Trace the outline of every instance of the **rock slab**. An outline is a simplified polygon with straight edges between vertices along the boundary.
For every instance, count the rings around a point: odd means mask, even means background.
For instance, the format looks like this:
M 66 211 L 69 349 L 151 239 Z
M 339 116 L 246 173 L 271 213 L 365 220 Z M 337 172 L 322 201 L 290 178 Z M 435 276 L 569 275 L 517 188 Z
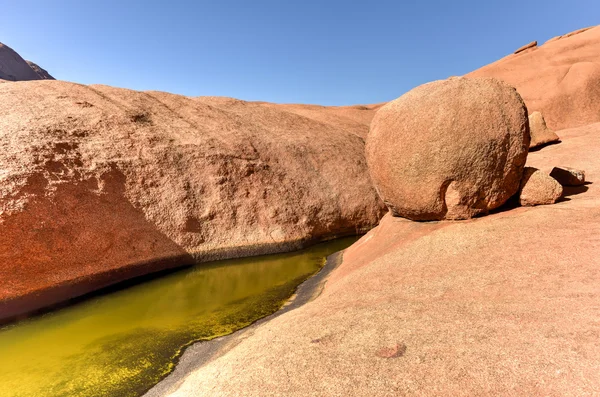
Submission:
M 566 167 L 554 167 L 551 172 L 550 176 L 559 182 L 562 186 L 580 186 L 585 184 L 585 171 L 577 169 Z
M 294 250 L 324 239 L 366 231 L 377 224 L 385 209 L 371 183 L 364 155 L 364 139 L 373 111 L 368 107 L 313 107 L 244 102 L 229 98 L 192 98 L 159 92 L 141 92 L 104 86 L 87 86 L 52 80 L 0 84 L 0 281 L 0 320 L 36 309 L 129 278 L 168 268 L 203 261 Z
M 521 47 L 514 52 L 516 54 L 520 53 L 531 48 L 533 48 L 537 47 L 537 41 L 533 41 Z

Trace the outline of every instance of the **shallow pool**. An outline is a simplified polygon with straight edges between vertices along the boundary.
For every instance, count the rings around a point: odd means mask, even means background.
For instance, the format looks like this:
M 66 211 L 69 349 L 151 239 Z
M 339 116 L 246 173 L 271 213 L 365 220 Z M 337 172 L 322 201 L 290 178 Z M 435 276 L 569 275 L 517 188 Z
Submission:
M 299 252 L 215 262 L 185 269 L 112 292 L 93 297 L 68 307 L 0 329 L 0 396 L 136 396 L 145 392 L 173 369 L 175 362 L 185 346 L 194 341 L 212 338 L 230 333 L 276 311 L 291 296 L 298 285 L 319 270 L 324 263 L 325 257 L 352 244 L 356 238 L 345 238 L 317 245 Z

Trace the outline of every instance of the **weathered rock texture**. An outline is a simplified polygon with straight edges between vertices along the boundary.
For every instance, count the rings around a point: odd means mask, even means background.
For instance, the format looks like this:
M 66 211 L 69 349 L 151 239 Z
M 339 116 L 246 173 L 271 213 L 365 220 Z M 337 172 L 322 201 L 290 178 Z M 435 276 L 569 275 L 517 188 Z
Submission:
M 394 215 L 416 220 L 467 219 L 498 207 L 517 191 L 527 154 L 530 141 L 526 107 L 515 89 L 495 79 L 452 78 L 422 85 L 382 107 L 374 117 L 367 141 L 366 154 L 370 173 L 379 194 Z
M 47 71 L 43 69 L 34 63 L 29 61 L 25 61 L 19 54 L 9 47 L 4 44 L 0 43 L 0 80 L 17 81 L 39 80 L 46 79 L 53 79 L 53 77 L 49 75 Z
M 547 42 L 541 46 L 532 48 L 517 54 L 512 54 L 500 60 L 468 74 L 472 77 L 496 77 L 515 87 L 523 98 L 530 113 L 540 111 L 544 116 L 549 127 L 554 130 L 585 125 L 600 121 L 600 48 L 600 26 L 579 30 Z
M 552 177 L 537 169 L 532 167 L 526 167 L 524 170 L 519 193 L 519 203 L 523 206 L 531 206 L 549 204 L 555 203 L 561 196 L 563 192 L 563 189 L 560 183 Z
M 558 136 L 555 132 L 549 129 L 546 124 L 542 114 L 539 112 L 534 112 L 529 115 L 529 123 L 531 139 L 530 144 L 530 148 L 536 148 L 548 144 L 548 143 L 559 142 L 560 140 Z
M 549 175 L 559 182 L 562 186 L 580 186 L 585 184 L 585 171 L 583 170 L 574 169 L 569 167 L 554 167 Z
M 370 182 L 364 155 L 364 140 L 373 111 L 366 107 L 322 108 L 298 105 L 279 106 L 220 98 L 191 98 L 158 92 L 140 92 L 103 86 L 86 86 L 56 81 L 43 81 L 0 84 L 0 281 L 0 319 L 59 301 L 137 275 L 201 260 L 270 253 L 298 248 L 310 242 L 365 231 L 377 224 L 384 208 Z
M 414 222 L 386 215 L 381 224 L 344 252 L 343 263 L 332 274 L 321 296 L 311 302 L 237 337 L 208 363 L 190 374 L 160 396 L 180 397 L 237 395 L 244 396 L 554 396 L 576 397 L 596 395 L 600 389 L 600 320 L 600 272 L 598 268 L 600 253 L 600 184 L 592 183 L 586 192 L 577 194 L 565 188 L 570 200 L 547 206 L 522 207 L 463 222 Z M 559 132 L 563 142 L 529 154 L 527 164 L 543 170 L 558 163 L 585 169 L 591 181 L 600 180 L 600 124 Z

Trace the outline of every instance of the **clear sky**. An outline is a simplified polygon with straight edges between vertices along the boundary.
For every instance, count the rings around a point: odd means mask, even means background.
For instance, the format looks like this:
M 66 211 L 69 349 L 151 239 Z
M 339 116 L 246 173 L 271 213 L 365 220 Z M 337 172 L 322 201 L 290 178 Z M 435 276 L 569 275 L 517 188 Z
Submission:
M 425 1 L 251 0 L 171 0 L 165 1 L 139 0 L 0 0 L 1 13 L 0 40 L 50 72 L 55 78 L 88 84 L 98 83 L 141 90 L 160 90 L 193 96 L 219 95 L 251 100 L 338 105 L 387 101 L 424 82 L 462 74 L 499 59 L 534 39 L 542 43 L 551 37 L 600 23 L 600 0 L 470 0 L 456 1 L 434 0 Z

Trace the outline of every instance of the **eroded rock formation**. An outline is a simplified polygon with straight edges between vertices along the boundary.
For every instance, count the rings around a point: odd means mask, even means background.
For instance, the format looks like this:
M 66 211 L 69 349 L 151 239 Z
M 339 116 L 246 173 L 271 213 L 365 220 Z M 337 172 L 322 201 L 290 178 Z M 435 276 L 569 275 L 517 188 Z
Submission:
M 384 208 L 372 186 L 364 157 L 364 139 L 373 111 L 366 107 L 314 108 L 309 106 L 254 103 L 224 98 L 191 98 L 159 92 L 140 92 L 103 86 L 88 86 L 56 81 L 2 83 L 0 94 L 0 319 L 59 301 L 136 275 L 193 262 L 298 249 L 310 242 L 365 231 L 377 224 Z

